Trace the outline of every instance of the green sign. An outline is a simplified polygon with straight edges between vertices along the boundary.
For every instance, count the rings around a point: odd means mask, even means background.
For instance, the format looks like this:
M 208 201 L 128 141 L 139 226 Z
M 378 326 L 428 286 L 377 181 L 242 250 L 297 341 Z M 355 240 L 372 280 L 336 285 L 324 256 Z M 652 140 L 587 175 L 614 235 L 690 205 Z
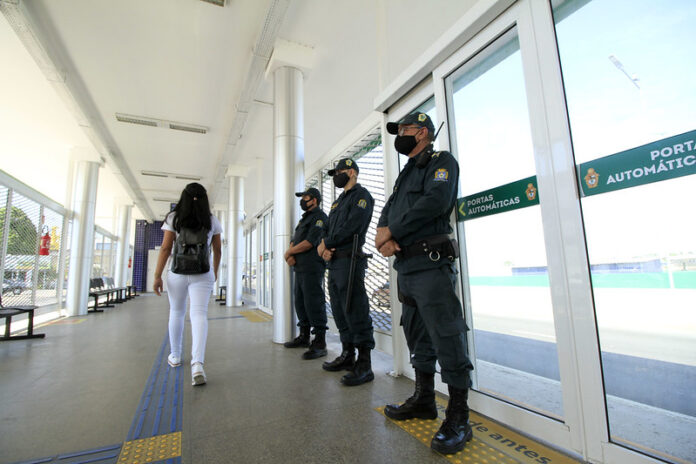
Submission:
M 577 172 L 581 188 L 581 196 L 589 196 L 693 174 L 696 174 L 696 130 L 670 137 L 628 150 L 580 164 L 577 168 Z M 458 199 L 458 222 L 539 204 L 536 175 L 521 180 Z
M 578 167 L 578 176 L 583 196 L 589 196 L 693 174 L 696 173 L 696 130 L 671 137 L 581 164 Z
M 536 176 L 532 176 L 527 178 L 484 191 L 458 199 L 457 207 L 458 209 L 458 221 L 463 221 L 495 214 L 522 208 L 538 204 L 539 200 L 537 185 Z

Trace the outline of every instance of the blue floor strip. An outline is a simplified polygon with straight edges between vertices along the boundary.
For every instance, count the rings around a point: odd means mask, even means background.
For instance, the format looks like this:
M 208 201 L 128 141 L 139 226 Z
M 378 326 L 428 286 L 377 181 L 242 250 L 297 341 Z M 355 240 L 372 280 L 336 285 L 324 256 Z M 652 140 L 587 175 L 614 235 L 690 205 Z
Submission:
M 75 464 L 87 464 L 91 463 L 116 464 L 123 444 L 119 443 L 114 445 L 88 450 L 60 455 L 28 461 L 22 461 L 15 464 L 42 464 L 46 463 Z
M 183 384 L 182 366 L 173 368 L 168 364 L 166 354 L 169 348 L 169 339 L 167 333 L 163 341 L 157 358 L 154 364 L 139 406 L 127 437 L 127 441 L 150 437 L 166 433 L 173 433 L 182 429 L 182 420 L 183 398 L 182 392 Z

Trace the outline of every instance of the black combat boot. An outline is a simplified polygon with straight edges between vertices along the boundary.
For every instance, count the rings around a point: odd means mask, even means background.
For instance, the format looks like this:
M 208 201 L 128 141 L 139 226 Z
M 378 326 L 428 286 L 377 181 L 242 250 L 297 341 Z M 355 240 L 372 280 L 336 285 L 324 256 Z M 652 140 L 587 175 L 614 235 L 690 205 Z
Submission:
M 343 343 L 342 345 L 343 347 L 342 352 L 335 360 L 328 362 L 323 363 L 322 367 L 324 370 L 331 371 L 350 370 L 354 367 L 355 361 L 355 346 L 350 343 Z
M 431 448 L 443 454 L 453 454 L 463 449 L 468 441 L 472 439 L 472 430 L 469 424 L 469 409 L 467 403 L 468 393 L 468 389 L 459 389 L 449 385 L 448 388 L 450 397 L 446 412 L 446 417 L 440 428 L 431 441 Z
M 325 331 L 318 331 L 318 329 L 315 333 L 315 337 L 312 341 L 309 346 L 309 350 L 303 353 L 302 359 L 309 360 L 316 359 L 327 355 L 326 345 L 325 338 Z
M 436 419 L 438 414 L 435 400 L 434 381 L 434 373 L 427 373 L 416 369 L 416 381 L 414 394 L 401 405 L 390 404 L 385 407 L 384 412 L 387 417 L 396 420 L 405 420 L 414 418 L 427 419 L 431 420 Z
M 288 348 L 309 347 L 310 331 L 310 327 L 308 326 L 306 327 L 300 327 L 300 334 L 296 338 L 289 342 L 284 343 L 284 347 Z
M 374 375 L 371 369 L 371 348 L 364 346 L 358 346 L 358 358 L 353 369 L 341 378 L 341 383 L 347 386 L 357 386 L 373 380 L 374 379 Z

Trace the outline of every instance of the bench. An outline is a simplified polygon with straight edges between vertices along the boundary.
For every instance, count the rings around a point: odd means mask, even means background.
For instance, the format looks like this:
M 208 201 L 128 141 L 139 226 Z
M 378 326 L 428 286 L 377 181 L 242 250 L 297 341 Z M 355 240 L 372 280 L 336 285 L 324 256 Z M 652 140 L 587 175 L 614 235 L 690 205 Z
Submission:
M 90 284 L 89 297 L 94 299 L 94 307 L 90 310 L 88 306 L 88 312 L 103 312 L 103 310 L 99 309 L 100 305 L 99 300 L 100 297 L 105 297 L 105 301 L 101 303 L 101 307 L 114 307 L 111 301 L 111 295 L 113 294 L 113 290 L 104 288 L 104 281 L 100 278 L 90 278 Z
M 114 283 L 114 279 L 111 277 L 103 277 L 102 279 L 105 285 L 106 289 L 112 290 L 113 294 L 115 296 L 114 303 L 122 303 L 127 301 L 127 287 L 116 287 Z
M 0 337 L 0 341 L 14 340 L 36 338 L 44 338 L 46 334 L 34 334 L 34 310 L 38 307 L 31 305 L 16 305 L 8 307 L 4 307 L 2 303 L 2 297 L 0 294 L 0 317 L 5 317 L 5 328 L 4 335 Z M 19 335 L 11 336 L 10 332 L 10 328 L 12 317 L 21 314 L 28 314 L 28 326 L 26 335 Z
M 216 302 L 220 302 L 220 305 L 225 305 L 226 303 L 226 286 L 219 286 L 219 295 L 220 296 L 215 299 Z

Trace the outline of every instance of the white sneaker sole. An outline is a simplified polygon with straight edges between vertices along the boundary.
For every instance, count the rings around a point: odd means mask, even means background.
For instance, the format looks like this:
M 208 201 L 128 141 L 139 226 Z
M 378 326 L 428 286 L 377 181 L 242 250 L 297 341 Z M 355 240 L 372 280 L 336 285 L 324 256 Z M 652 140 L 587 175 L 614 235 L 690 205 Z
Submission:
M 201 374 L 196 374 L 198 375 L 194 375 L 192 381 L 192 385 L 195 386 L 203 385 L 206 383 L 206 379 L 205 375 Z
M 172 362 L 171 358 L 169 356 L 167 360 L 168 362 L 168 364 L 172 367 L 177 367 L 181 366 L 181 360 L 177 363 Z

